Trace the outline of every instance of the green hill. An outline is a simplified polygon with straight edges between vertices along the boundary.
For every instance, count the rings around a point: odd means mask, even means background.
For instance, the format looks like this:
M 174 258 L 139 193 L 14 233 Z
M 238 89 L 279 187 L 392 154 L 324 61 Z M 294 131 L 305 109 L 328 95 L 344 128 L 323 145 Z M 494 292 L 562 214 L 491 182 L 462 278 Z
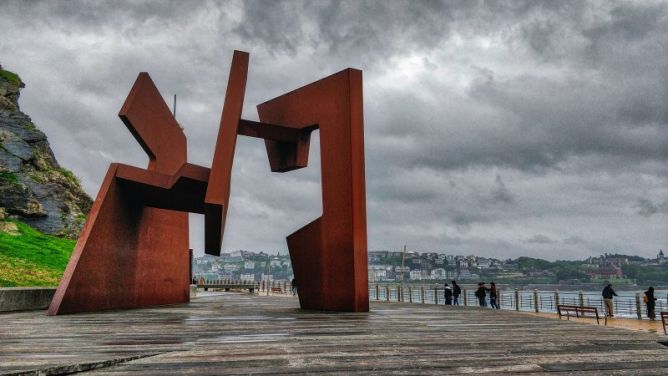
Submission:
M 33 228 L 17 220 L 11 220 L 0 223 L 14 229 L 6 232 L 0 231 L 0 287 L 21 286 L 57 286 L 63 274 L 76 242 L 75 240 L 66 239 L 44 234 Z

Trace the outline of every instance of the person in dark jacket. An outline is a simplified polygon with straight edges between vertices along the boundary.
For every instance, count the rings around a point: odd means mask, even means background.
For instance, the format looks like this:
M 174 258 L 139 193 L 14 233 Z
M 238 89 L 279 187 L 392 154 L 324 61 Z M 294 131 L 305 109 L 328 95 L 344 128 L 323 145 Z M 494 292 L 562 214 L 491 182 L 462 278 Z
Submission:
M 614 317 L 613 310 L 613 297 L 617 295 L 613 289 L 612 288 L 612 284 L 608 284 L 604 289 L 602 292 L 603 299 L 604 299 L 606 314 L 609 317 Z
M 654 296 L 654 289 L 651 285 L 645 293 L 644 291 L 644 299 L 643 299 L 646 304 L 647 311 L 647 315 L 650 320 L 654 320 L 655 318 L 655 303 L 657 299 Z
M 459 296 L 460 296 L 462 291 L 460 287 L 456 282 L 454 279 L 452 282 L 451 280 L 453 287 L 453 304 L 455 305 L 459 305 Z
M 498 295 L 495 283 L 491 281 L 489 290 L 490 304 L 491 308 L 493 308 L 500 309 L 500 308 L 497 302 Z
M 293 296 L 295 296 L 297 293 L 298 289 L 297 282 L 295 278 L 293 278 L 291 282 L 291 291 Z
M 479 305 L 482 307 L 486 307 L 486 295 L 487 289 L 484 282 L 480 282 L 479 284 L 478 282 L 478 288 L 475 293 L 475 295 L 478 299 L 479 301 Z
M 452 303 L 453 292 L 451 288 L 449 287 L 447 283 L 444 284 L 444 289 L 445 305 L 451 305 Z

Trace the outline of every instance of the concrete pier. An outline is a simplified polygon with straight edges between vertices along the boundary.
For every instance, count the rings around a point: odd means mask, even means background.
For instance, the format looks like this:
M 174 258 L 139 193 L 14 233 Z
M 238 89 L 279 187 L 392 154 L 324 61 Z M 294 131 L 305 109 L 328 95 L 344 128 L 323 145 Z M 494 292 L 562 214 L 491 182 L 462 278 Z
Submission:
M 402 303 L 372 303 L 370 313 L 330 313 L 301 311 L 295 298 L 255 296 L 242 293 L 218 293 L 198 296 L 189 304 L 133 310 L 59 316 L 46 316 L 44 311 L 0 314 L 0 375 L 27 372 L 53 374 L 80 371 L 110 375 L 209 374 L 363 373 L 367 375 L 409 374 L 566 374 L 607 375 L 668 374 L 668 348 L 659 343 L 662 337 L 648 333 L 547 318 L 509 311 Z

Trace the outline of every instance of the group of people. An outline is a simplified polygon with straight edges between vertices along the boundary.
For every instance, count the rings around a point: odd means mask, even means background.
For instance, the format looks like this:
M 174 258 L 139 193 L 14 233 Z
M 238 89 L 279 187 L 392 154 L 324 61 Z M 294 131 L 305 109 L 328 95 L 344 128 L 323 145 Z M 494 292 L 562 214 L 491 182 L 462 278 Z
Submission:
M 651 320 L 656 319 L 655 308 L 657 298 L 654 295 L 654 289 L 651 285 L 645 293 L 644 291 L 643 301 L 646 305 L 647 316 Z M 605 306 L 606 316 L 610 317 L 614 317 L 613 311 L 613 300 L 614 296 L 617 296 L 616 292 L 612 289 L 612 284 L 607 284 L 605 288 L 603 289 L 602 294 Z
M 492 308 L 500 309 L 500 308 L 497 302 L 498 294 L 496 286 L 494 282 L 491 282 L 489 288 L 487 288 L 484 282 L 479 282 L 475 295 L 481 307 L 487 307 L 487 297 L 489 294 L 489 303 Z M 446 282 L 444 285 L 444 289 L 445 305 L 459 305 L 459 298 L 462 291 L 460 286 L 453 279 L 451 288 Z
M 498 297 L 498 291 L 494 282 L 490 282 L 490 287 L 486 287 L 485 282 L 479 282 L 475 295 L 481 307 L 487 307 L 487 296 L 489 296 L 489 304 L 490 308 L 501 309 L 497 301 Z M 462 291 L 460 286 L 453 279 L 451 288 L 446 282 L 444 286 L 445 305 L 459 305 L 459 299 Z M 602 293 L 607 317 L 614 317 L 613 302 L 613 297 L 618 295 L 612 288 L 612 284 L 607 284 Z M 656 316 L 655 311 L 655 303 L 657 299 L 654 295 L 654 288 L 651 286 L 644 292 L 643 301 L 646 305 L 647 311 L 647 315 L 650 320 L 654 320 Z

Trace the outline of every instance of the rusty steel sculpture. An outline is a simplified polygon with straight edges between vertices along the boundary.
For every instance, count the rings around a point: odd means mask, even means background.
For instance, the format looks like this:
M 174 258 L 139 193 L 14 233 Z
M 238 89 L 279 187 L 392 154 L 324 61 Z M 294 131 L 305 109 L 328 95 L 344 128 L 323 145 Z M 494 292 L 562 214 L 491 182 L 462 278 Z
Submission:
M 235 50 L 211 169 L 188 163 L 185 135 L 147 73 L 140 73 L 118 115 L 150 158 L 147 169 L 114 163 L 109 168 L 48 311 L 50 315 L 188 302 L 189 296 L 188 212 L 205 215 L 205 253 L 219 256 L 229 201 L 232 168 L 237 136 L 242 135 L 264 139 L 272 172 L 286 172 L 307 166 L 311 133 L 318 128 L 320 135 L 322 193 L 322 216 L 286 237 L 295 276 L 298 282 L 301 308 L 336 311 L 368 311 L 367 268 L 367 250 L 362 92 L 362 71 L 347 69 L 273 99 L 257 106 L 260 122 L 241 119 L 248 68 L 249 54 Z

